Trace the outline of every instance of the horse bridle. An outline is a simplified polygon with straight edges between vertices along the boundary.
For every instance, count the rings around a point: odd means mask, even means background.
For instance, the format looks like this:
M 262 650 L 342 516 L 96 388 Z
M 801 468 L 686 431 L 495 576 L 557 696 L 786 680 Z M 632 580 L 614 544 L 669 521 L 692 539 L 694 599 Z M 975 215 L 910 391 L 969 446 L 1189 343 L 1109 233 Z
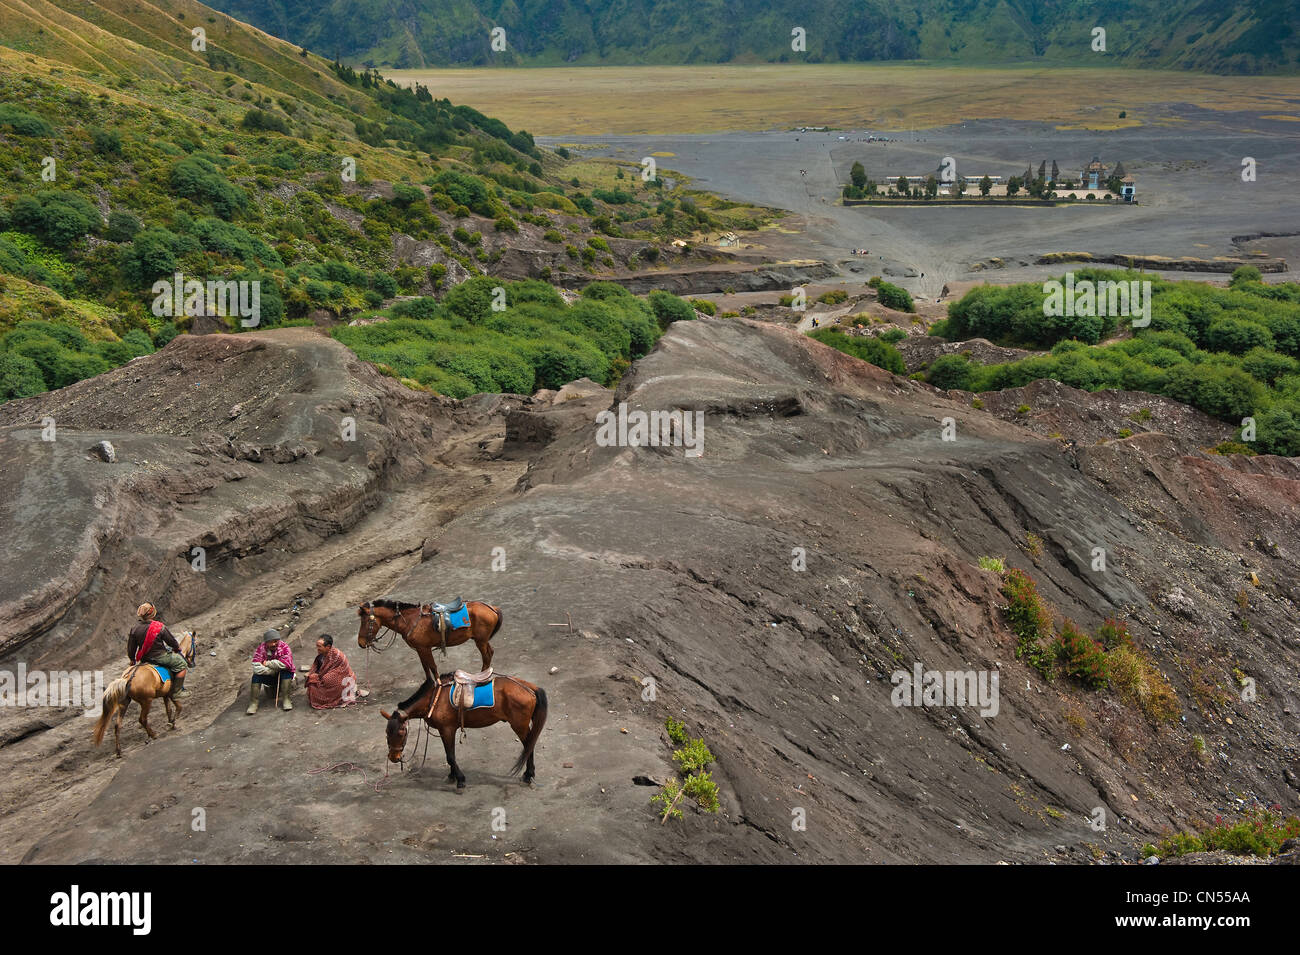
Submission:
M 369 650 L 373 649 L 377 653 L 383 652 L 388 648 L 378 646 L 378 640 L 381 632 L 386 629 L 395 635 L 393 639 L 400 634 L 405 640 L 407 635 L 393 627 L 379 622 L 371 603 L 367 601 L 361 608 L 366 612 L 368 623 L 373 623 L 375 626 L 373 634 L 367 633 L 365 649 Z M 400 611 L 395 614 L 400 617 Z

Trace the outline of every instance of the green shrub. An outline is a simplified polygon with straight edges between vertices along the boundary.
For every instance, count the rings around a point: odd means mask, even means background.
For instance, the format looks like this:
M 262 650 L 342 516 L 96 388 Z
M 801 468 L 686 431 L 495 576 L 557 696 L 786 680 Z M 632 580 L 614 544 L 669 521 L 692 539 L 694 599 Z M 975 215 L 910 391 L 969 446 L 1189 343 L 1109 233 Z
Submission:
M 651 798 L 651 803 L 662 808 L 662 821 L 672 818 L 682 818 L 682 812 L 678 805 L 684 797 L 691 797 L 704 812 L 713 813 L 719 811 L 718 790 L 707 767 L 716 759 L 702 739 L 689 739 L 673 752 L 673 758 L 682 774 L 682 780 L 672 779 L 665 783 L 660 792 Z M 673 720 L 668 725 L 670 736 L 676 742 L 685 735 L 680 723 L 676 724 L 679 732 L 674 734 Z
M 971 363 L 965 356 L 957 354 L 949 354 L 938 357 L 929 367 L 926 378 L 927 382 L 937 388 L 945 390 L 970 390 L 974 375 Z
M 128 212 L 121 210 L 113 210 L 109 215 L 103 236 L 106 240 L 119 243 L 131 241 L 141 228 L 141 223 L 135 216 Z
M 243 128 L 253 131 L 267 131 L 276 132 L 287 136 L 291 134 L 290 128 L 284 118 L 276 114 L 257 109 L 252 109 L 246 112 L 240 124 Z
M 426 195 L 419 187 L 408 183 L 394 183 L 393 188 L 393 204 L 403 209 L 424 201 Z
M 422 297 L 411 299 L 407 299 L 393 305 L 390 311 L 393 316 L 401 318 L 428 319 L 438 318 L 445 314 L 444 308 L 436 299 L 428 297 Z
M 1187 832 L 1171 834 L 1154 845 L 1148 844 L 1143 851 L 1143 857 L 1156 856 L 1170 858 L 1196 852 L 1221 850 L 1235 855 L 1247 855 L 1265 858 L 1276 855 L 1285 841 L 1300 836 L 1300 818 L 1272 810 L 1262 810 L 1247 813 L 1243 818 L 1231 823 L 1217 817 L 1213 825 L 1198 833 Z
M 493 288 L 502 287 L 502 283 L 489 277 L 479 276 L 453 287 L 444 297 L 444 305 L 449 312 L 470 322 L 480 321 L 492 313 Z
M 162 227 L 151 227 L 142 230 L 135 235 L 130 245 L 120 252 L 120 266 L 125 277 L 130 284 L 137 286 L 146 286 L 157 278 L 174 273 L 178 267 L 179 238 L 173 233 Z
M 494 218 L 496 206 L 483 180 L 475 176 L 448 170 L 440 173 L 434 177 L 431 185 L 434 190 L 446 194 L 458 206 L 462 206 L 481 216 Z
M 1067 619 L 1062 624 L 1060 632 L 1052 646 L 1060 673 L 1090 689 L 1103 689 L 1108 683 L 1106 656 L 1101 646 L 1088 636 L 1077 629 L 1073 622 Z
M 583 376 L 608 385 L 631 360 L 648 352 L 660 332 L 650 306 L 613 283 L 592 283 L 574 305 L 566 305 L 555 289 L 542 281 L 509 282 L 478 276 L 450 291 L 441 305 L 429 298 L 398 303 L 389 309 L 390 321 L 373 325 L 336 327 L 331 334 L 364 358 L 399 376 L 451 397 L 466 397 L 478 392 L 532 393 L 537 387 L 556 388 Z M 499 285 L 506 291 L 506 310 L 492 311 L 493 289 Z
M 881 282 L 876 286 L 878 293 L 878 300 L 883 306 L 896 310 L 911 313 L 915 312 L 915 306 L 909 293 L 900 287 L 886 282 Z
M 106 158 L 120 158 L 122 150 L 122 140 L 120 134 L 115 130 L 91 129 L 92 148 L 95 153 Z
M 0 104 L 0 129 L 7 128 L 17 135 L 28 137 L 51 137 L 55 134 L 53 127 L 44 119 L 10 104 Z
M 670 293 L 660 290 L 655 290 L 648 295 L 647 300 L 661 329 L 666 330 L 669 324 L 676 321 L 694 320 L 696 316 L 694 307 L 688 302 Z
M 47 390 L 41 370 L 33 360 L 21 354 L 13 353 L 0 353 L 0 402 L 16 398 L 22 398 L 39 394 Z
M 209 204 L 217 215 L 228 220 L 245 210 L 248 203 L 247 195 L 242 190 L 228 182 L 212 160 L 205 155 L 195 154 L 181 160 L 172 167 L 170 174 L 170 185 L 175 194 L 202 204 Z
M 9 215 L 13 226 L 58 249 L 65 249 L 86 235 L 97 230 L 101 222 L 98 210 L 88 201 L 79 195 L 65 190 L 52 189 L 18 197 L 15 201 Z
M 1049 610 L 1039 595 L 1035 581 L 1027 574 L 1017 569 L 1011 569 L 1004 575 L 1001 591 L 1008 601 L 1005 612 L 1009 627 L 1017 637 L 1016 658 L 1023 658 L 1043 675 L 1051 678 L 1051 660 L 1048 648 L 1043 641 L 1052 636 L 1052 620 Z
M 901 355 L 891 345 L 876 338 L 846 335 L 837 328 L 823 328 L 809 333 L 809 337 L 828 345 L 842 352 L 899 375 L 907 374 Z

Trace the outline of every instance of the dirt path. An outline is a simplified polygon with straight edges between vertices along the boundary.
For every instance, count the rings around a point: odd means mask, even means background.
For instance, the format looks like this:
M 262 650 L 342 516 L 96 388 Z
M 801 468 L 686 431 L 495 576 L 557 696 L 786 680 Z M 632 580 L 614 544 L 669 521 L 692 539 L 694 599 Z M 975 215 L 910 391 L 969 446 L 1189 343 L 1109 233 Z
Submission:
M 295 624 L 289 640 L 299 667 L 311 664 L 318 621 L 338 608 L 387 593 L 390 586 L 420 560 L 422 544 L 454 517 L 507 496 L 524 470 L 527 462 L 489 456 L 504 441 L 504 426 L 498 417 L 482 427 L 449 439 L 433 455 L 439 465 L 418 482 L 387 494 L 381 505 L 352 528 L 325 541 L 319 548 L 290 556 L 277 572 L 251 576 L 208 611 L 171 624 L 199 631 L 201 656 L 187 685 L 194 693 L 174 731 L 169 730 L 160 708 L 152 710 L 151 725 L 163 737 L 201 732 L 230 705 L 233 696 L 247 692 L 248 658 L 257 636 L 267 628 Z M 98 750 L 89 744 L 94 720 L 77 715 L 51 718 L 47 709 L 41 718 L 7 728 L 5 751 L 10 770 L 0 777 L 0 864 L 18 863 L 33 844 L 82 811 L 130 761 L 113 759 L 111 735 Z M 146 745 L 146 736 L 137 723 L 139 709 L 133 706 L 122 727 L 124 757 Z M 354 651 L 352 634 L 334 633 L 339 645 Z M 122 665 L 120 658 L 100 661 L 107 676 Z M 158 798 L 165 798 L 170 789 L 168 779 L 158 780 Z M 364 689 L 364 662 L 358 659 L 357 672 Z M 328 592 L 328 602 L 315 602 Z

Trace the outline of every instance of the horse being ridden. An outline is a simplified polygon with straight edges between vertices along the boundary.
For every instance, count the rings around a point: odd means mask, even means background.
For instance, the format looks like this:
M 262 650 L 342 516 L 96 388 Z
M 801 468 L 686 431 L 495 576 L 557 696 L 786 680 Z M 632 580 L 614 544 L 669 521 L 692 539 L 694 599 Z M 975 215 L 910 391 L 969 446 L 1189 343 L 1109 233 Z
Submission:
M 400 763 L 407 738 L 407 721 L 413 717 L 423 718 L 428 726 L 437 730 L 443 741 L 449 769 L 448 781 L 456 780 L 458 790 L 465 787 L 465 778 L 455 760 L 455 736 L 458 728 L 481 728 L 508 721 L 523 745 L 523 751 L 509 773 L 514 776 L 525 767 L 523 781 L 530 785 L 535 776 L 534 752 L 547 717 L 547 695 L 543 689 L 526 681 L 503 675 L 493 676 L 493 705 L 461 710 L 453 705 L 454 676 L 428 677 L 420 688 L 391 714 L 381 709 L 381 714 L 387 721 L 386 730 L 390 761 Z M 472 685 L 465 690 L 474 693 Z
M 121 677 L 111 682 L 104 693 L 101 714 L 94 729 L 94 744 L 99 745 L 102 741 L 110 720 L 113 721 L 116 756 L 121 757 L 120 732 L 123 717 L 132 700 L 140 704 L 141 711 L 139 722 L 151 740 L 158 737 L 148 723 L 149 712 L 154 700 L 161 697 L 165 705 L 169 725 L 173 728 L 182 711 L 182 703 L 173 696 L 174 679 L 163 681 L 152 663 L 135 663 L 126 669 Z M 178 642 L 187 665 L 193 667 L 197 649 L 197 638 L 195 632 L 185 631 Z

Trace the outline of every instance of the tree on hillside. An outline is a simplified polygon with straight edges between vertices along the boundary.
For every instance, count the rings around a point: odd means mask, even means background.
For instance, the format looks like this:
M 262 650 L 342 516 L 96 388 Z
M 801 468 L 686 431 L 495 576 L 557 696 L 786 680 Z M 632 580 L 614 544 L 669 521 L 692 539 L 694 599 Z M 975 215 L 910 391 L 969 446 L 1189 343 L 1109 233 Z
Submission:
M 936 198 L 938 191 L 938 182 L 934 175 L 930 175 L 926 180 L 924 189 L 926 198 L 931 199 Z
M 1020 177 L 1013 176 L 1008 179 L 1006 193 L 1008 197 L 1014 196 L 1019 192 L 1022 181 Z
M 991 190 L 992 184 L 990 177 L 986 174 L 981 180 L 979 184 L 980 195 L 987 196 Z
M 101 223 L 98 211 L 88 200 L 78 194 L 63 190 L 44 190 L 33 194 L 23 195 L 16 199 L 11 210 L 10 219 L 14 226 L 59 249 L 66 249 L 83 236 L 98 229 Z
M 896 182 L 895 189 L 899 194 L 906 195 L 909 193 L 909 184 L 907 178 L 904 176 L 899 176 Z
M 926 376 L 927 383 L 944 390 L 969 390 L 973 376 L 973 369 L 968 359 L 961 354 L 947 354 L 939 357 L 931 364 Z
M 867 180 L 865 169 L 860 162 L 855 161 L 851 167 L 850 178 L 852 183 L 856 188 L 861 189 L 865 187 Z

